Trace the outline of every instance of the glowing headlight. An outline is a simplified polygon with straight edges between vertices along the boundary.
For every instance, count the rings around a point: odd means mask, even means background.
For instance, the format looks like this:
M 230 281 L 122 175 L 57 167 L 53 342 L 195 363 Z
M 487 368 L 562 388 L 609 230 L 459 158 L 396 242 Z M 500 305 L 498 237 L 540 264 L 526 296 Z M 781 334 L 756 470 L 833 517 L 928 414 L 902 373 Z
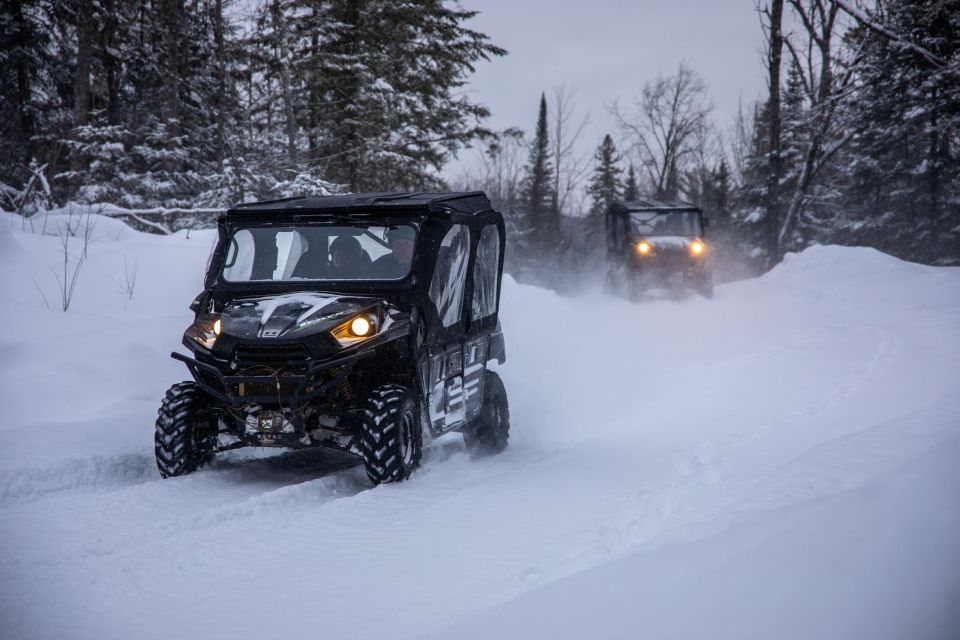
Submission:
M 706 248 L 703 242 L 695 241 L 690 244 L 690 250 L 692 254 L 697 255 L 701 255 L 705 252 Z
M 650 253 L 652 246 L 646 241 L 640 241 L 636 246 L 637 252 L 642 255 L 646 255 Z
M 372 331 L 372 323 L 366 318 L 362 316 L 355 318 L 350 322 L 349 329 L 354 336 L 361 337 L 365 337 Z
M 341 346 L 348 346 L 365 340 L 375 335 L 378 329 L 378 322 L 375 314 L 369 313 L 364 313 L 347 320 L 331 330 L 331 334 Z
M 216 336 L 219 336 L 221 333 L 221 321 L 219 318 L 214 322 L 213 327 L 213 331 Z

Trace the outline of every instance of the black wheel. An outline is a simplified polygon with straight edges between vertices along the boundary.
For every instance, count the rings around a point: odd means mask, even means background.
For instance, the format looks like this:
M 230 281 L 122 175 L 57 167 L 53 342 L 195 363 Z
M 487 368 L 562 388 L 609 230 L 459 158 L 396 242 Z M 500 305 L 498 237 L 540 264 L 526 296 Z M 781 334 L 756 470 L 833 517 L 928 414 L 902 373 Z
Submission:
M 164 478 L 185 475 L 191 473 L 212 459 L 215 449 L 217 433 L 212 423 L 206 394 L 193 382 L 183 382 L 174 385 L 167 391 L 160 407 L 155 427 L 155 456 L 158 469 Z
M 509 409 L 506 392 L 501 379 L 497 374 L 491 371 L 485 371 L 483 404 L 480 413 L 471 426 L 463 432 L 464 440 L 468 451 L 475 455 L 492 455 L 500 453 L 507 447 L 509 436 Z
M 422 452 L 422 428 L 417 404 L 411 392 L 405 387 L 393 383 L 377 387 L 369 396 L 362 411 L 357 439 L 354 447 L 363 459 L 368 477 L 375 484 L 406 480 L 420 464 Z

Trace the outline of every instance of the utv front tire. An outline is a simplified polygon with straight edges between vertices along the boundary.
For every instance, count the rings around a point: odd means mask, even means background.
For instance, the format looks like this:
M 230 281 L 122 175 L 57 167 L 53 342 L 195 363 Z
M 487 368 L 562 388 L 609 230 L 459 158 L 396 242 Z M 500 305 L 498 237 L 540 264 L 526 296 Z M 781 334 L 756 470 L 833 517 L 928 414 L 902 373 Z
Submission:
M 185 475 L 191 473 L 212 459 L 216 441 L 216 430 L 212 428 L 206 394 L 193 382 L 183 382 L 174 385 L 167 391 L 159 410 L 155 428 L 155 454 L 157 466 L 162 477 L 166 478 Z
M 475 456 L 482 456 L 499 454 L 507 447 L 509 436 L 509 408 L 505 388 L 499 375 L 491 371 L 485 371 L 483 404 L 479 414 L 471 427 L 463 432 L 464 440 L 468 451 Z
M 419 465 L 422 454 L 422 428 L 417 404 L 411 392 L 401 385 L 388 384 L 376 388 L 369 396 L 362 412 L 356 444 L 356 448 L 363 459 L 367 476 L 374 485 L 406 480 Z

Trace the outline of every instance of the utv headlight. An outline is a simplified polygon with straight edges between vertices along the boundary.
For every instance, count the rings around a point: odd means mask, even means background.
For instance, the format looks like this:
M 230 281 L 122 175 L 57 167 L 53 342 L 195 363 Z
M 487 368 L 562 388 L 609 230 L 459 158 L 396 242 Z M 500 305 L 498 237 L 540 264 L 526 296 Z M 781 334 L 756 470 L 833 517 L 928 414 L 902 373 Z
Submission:
M 363 341 L 376 334 L 378 330 L 378 321 L 376 316 L 372 313 L 365 313 L 350 318 L 333 329 L 331 334 L 341 346 L 348 346 Z
M 650 244 L 646 241 L 641 241 L 636 245 L 636 249 L 639 254 L 644 255 L 648 255 L 652 248 Z
M 353 336 L 360 337 L 365 337 L 369 335 L 373 327 L 372 323 L 365 317 L 361 316 L 353 319 L 350 324 L 349 331 Z
M 693 241 L 690 245 L 690 252 L 696 256 L 702 255 L 706 252 L 706 247 L 704 243 L 700 241 Z
M 193 324 L 187 330 L 185 334 L 195 342 L 207 349 L 211 349 L 214 345 L 218 337 L 221 333 L 221 321 L 219 317 L 207 315 L 202 315 L 197 317 Z

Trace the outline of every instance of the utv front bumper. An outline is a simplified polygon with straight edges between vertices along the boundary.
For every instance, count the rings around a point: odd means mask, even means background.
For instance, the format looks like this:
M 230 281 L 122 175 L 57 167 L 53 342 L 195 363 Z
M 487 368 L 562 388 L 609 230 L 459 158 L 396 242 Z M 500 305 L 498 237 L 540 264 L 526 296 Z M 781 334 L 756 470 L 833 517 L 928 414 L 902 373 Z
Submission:
M 344 357 L 328 360 L 312 366 L 302 374 L 264 375 L 225 375 L 217 367 L 175 352 L 170 357 L 185 363 L 199 386 L 231 413 L 239 417 L 244 408 L 252 406 L 278 406 L 292 421 L 299 431 L 303 430 L 303 409 L 317 399 L 330 397 L 351 372 L 356 363 L 371 352 L 357 352 Z

